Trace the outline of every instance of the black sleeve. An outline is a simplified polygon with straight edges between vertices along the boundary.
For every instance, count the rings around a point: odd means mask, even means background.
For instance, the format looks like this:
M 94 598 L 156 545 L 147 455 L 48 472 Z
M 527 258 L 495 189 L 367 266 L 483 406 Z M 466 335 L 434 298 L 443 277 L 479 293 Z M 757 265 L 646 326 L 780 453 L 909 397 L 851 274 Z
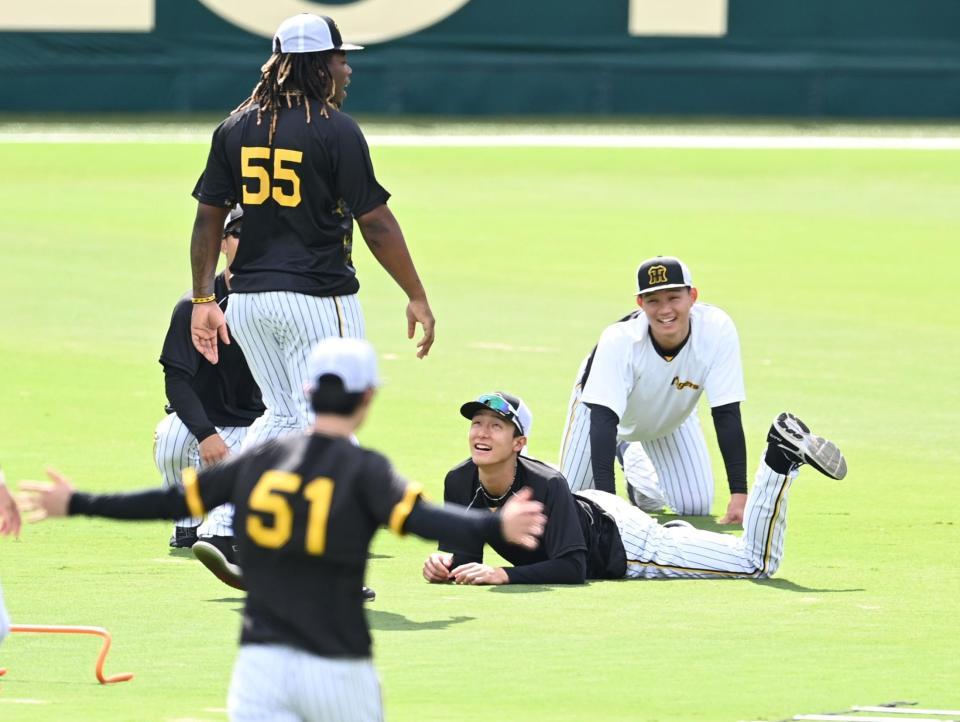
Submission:
M 159 361 L 165 369 L 175 368 L 184 372 L 189 379 L 195 376 L 199 370 L 201 356 L 192 343 L 190 327 L 193 305 L 189 296 L 184 296 L 178 302 L 174 308 L 164 341 Z
M 454 504 L 465 507 L 471 505 L 470 492 L 472 485 L 472 467 L 465 467 L 461 465 L 448 472 L 444 481 L 444 502 L 448 505 Z M 438 547 L 440 551 L 452 553 L 454 566 L 472 562 L 483 562 L 484 541 L 475 538 L 459 542 L 441 536 L 438 541 Z
M 505 568 L 510 584 L 583 584 L 586 579 L 586 551 L 577 550 L 561 557 L 523 566 Z
M 234 176 L 228 158 L 226 146 L 227 130 L 235 124 L 228 118 L 214 131 L 206 165 L 203 173 L 196 184 L 192 194 L 198 201 L 206 205 L 225 207 L 233 206 L 237 201 L 237 190 L 234 183 Z
M 712 408 L 712 415 L 719 446 L 726 470 L 730 493 L 747 493 L 746 462 L 746 446 L 740 411 L 739 401 Z
M 198 396 L 191 386 L 189 377 L 183 370 L 168 367 L 164 369 L 165 375 L 165 389 L 167 398 L 171 407 L 199 442 L 217 433 L 216 427 L 209 419 Z
M 423 538 L 436 540 L 443 539 L 454 545 L 468 546 L 474 543 L 496 542 L 502 540 L 500 516 L 486 511 L 469 510 L 455 505 L 436 506 L 419 498 L 407 518 L 403 531 L 412 533 Z
M 614 411 L 605 406 L 597 404 L 586 404 L 590 409 L 590 431 L 591 463 L 594 477 L 595 489 L 616 494 L 615 486 L 614 461 L 616 453 L 618 417 Z
M 386 203 L 391 195 L 377 182 L 366 141 L 361 130 L 355 121 L 348 116 L 340 114 L 337 119 L 340 124 L 336 147 L 331 154 L 335 183 L 335 193 L 344 200 L 355 217 L 361 216 L 377 207 Z
M 153 489 L 135 492 L 111 494 L 91 494 L 80 492 L 74 492 L 69 502 L 68 515 L 82 515 L 131 520 L 158 519 L 178 519 L 188 515 L 188 509 L 183 490 L 177 486 L 164 489 Z

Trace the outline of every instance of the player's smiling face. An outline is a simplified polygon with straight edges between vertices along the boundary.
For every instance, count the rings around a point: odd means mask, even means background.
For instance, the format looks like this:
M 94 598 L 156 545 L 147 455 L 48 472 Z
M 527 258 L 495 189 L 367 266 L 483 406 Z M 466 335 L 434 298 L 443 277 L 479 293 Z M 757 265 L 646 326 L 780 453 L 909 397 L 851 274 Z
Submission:
M 515 437 L 514 433 L 516 429 L 512 422 L 490 410 L 480 410 L 473 416 L 468 437 L 470 448 L 471 458 L 477 466 L 486 466 L 499 464 L 511 459 L 523 448 L 525 437 Z
M 352 70 L 347 61 L 347 57 L 345 52 L 333 52 L 328 60 L 327 65 L 335 84 L 335 89 L 333 98 L 333 102 L 338 108 L 341 107 L 347 94 L 346 89 L 350 82 L 350 77 L 352 74 Z
M 678 346 L 688 336 L 690 325 L 689 318 L 690 312 L 697 298 L 697 289 L 684 287 L 661 290 L 638 296 L 638 304 L 647 316 L 651 331 L 658 344 L 668 349 Z

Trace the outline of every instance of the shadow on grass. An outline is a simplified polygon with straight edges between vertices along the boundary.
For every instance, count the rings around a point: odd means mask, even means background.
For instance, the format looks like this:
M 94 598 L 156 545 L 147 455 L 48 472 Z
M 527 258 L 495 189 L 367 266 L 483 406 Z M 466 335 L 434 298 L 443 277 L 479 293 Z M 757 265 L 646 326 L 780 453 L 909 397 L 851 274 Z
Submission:
M 549 585 L 510 584 L 508 585 L 496 585 L 489 588 L 490 593 L 501 594 L 525 594 L 532 593 L 549 592 L 554 590 L 553 586 Z M 580 585 L 563 585 L 566 586 L 582 586 Z
M 169 556 L 173 557 L 194 559 L 192 549 L 188 548 L 169 548 Z
M 456 616 L 444 619 L 429 620 L 420 622 L 411 620 L 401 614 L 372 609 L 367 606 L 366 610 L 368 622 L 371 629 L 385 631 L 410 631 L 447 629 L 451 626 L 474 620 L 476 617 L 466 616 Z
M 741 532 L 743 527 L 739 524 L 727 525 L 719 524 L 717 518 L 713 517 L 697 516 L 680 516 L 669 514 L 653 514 L 652 517 L 661 525 L 673 520 L 683 520 L 688 522 L 697 529 L 714 532 L 729 534 L 735 532 Z
M 754 579 L 748 580 L 753 583 L 759 585 L 783 590 L 792 592 L 811 593 L 840 593 L 863 592 L 865 588 L 845 588 L 839 589 L 817 588 L 806 587 L 793 582 L 787 579 L 779 578 L 771 579 Z

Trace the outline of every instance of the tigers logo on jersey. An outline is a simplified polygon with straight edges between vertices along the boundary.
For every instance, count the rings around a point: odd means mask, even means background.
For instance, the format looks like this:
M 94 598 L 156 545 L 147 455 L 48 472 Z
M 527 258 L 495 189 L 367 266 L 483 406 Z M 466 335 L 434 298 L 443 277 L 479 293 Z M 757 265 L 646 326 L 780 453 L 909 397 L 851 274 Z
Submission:
M 678 391 L 686 388 L 690 388 L 696 390 L 700 389 L 699 385 L 691 381 L 681 381 L 678 376 L 675 376 L 671 382 L 671 385 L 676 387 Z
M 656 265 L 648 268 L 648 282 L 651 286 L 659 284 L 664 284 L 668 282 L 666 267 L 662 265 Z

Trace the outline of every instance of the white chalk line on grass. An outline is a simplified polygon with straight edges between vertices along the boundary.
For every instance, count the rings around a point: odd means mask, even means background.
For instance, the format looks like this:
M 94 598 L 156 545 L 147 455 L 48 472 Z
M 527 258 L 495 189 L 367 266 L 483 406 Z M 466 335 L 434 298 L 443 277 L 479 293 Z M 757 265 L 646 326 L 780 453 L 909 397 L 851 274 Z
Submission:
M 701 135 L 541 134 L 463 135 L 459 134 L 371 134 L 366 137 L 372 147 L 424 147 L 479 148 L 498 147 L 543 148 L 676 149 L 795 150 L 878 150 L 953 151 L 960 150 L 960 137 L 833 136 L 789 135 Z M 0 131 L 0 144 L 135 144 L 178 144 L 209 143 L 210 134 L 190 132 L 134 132 L 57 131 L 7 132 Z

